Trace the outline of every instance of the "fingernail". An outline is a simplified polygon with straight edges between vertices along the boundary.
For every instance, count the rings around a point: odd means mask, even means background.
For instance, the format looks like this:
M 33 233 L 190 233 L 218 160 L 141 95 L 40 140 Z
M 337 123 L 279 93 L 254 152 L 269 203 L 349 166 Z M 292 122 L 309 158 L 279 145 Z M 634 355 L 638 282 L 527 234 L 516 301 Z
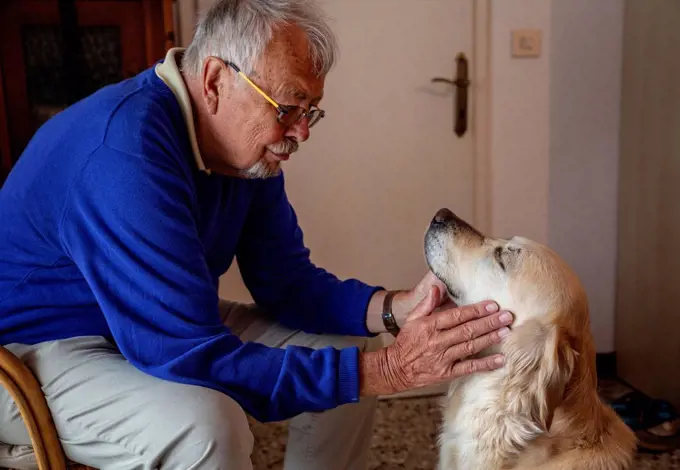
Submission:
M 495 312 L 499 310 L 499 306 L 495 303 L 491 303 L 491 304 L 486 305 L 486 311 L 490 313 L 491 313 Z
M 504 356 L 498 356 L 494 359 L 494 363 L 498 365 L 502 365 L 505 363 L 505 359 Z
M 512 314 L 509 312 L 504 312 L 499 316 L 499 320 L 503 323 L 510 323 L 512 320 Z
M 505 327 L 498 330 L 498 335 L 502 338 L 506 337 L 509 333 L 510 332 L 509 328 Z

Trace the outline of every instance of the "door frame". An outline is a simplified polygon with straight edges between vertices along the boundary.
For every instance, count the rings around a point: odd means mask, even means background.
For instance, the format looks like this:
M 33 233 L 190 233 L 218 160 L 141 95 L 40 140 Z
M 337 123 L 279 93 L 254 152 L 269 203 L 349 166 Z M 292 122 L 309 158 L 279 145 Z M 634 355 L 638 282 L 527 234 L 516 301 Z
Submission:
M 473 161 L 473 222 L 481 231 L 486 232 L 491 231 L 492 211 L 492 186 L 484 183 L 491 181 L 492 166 L 491 155 L 491 129 L 492 105 L 491 85 L 492 71 L 491 64 L 492 0 L 473 0 L 473 33 L 471 83 L 472 87 L 471 99 L 471 130 Z

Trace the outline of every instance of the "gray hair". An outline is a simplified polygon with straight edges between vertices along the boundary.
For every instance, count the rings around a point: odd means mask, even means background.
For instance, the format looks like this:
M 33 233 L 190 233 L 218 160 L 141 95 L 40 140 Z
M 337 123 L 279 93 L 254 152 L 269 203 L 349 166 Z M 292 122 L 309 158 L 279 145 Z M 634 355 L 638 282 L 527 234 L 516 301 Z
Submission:
M 192 41 L 185 52 L 182 61 L 182 69 L 192 76 L 200 76 L 203 62 L 210 55 L 235 63 L 247 75 L 252 74 L 254 66 L 263 53 L 272 36 L 274 28 L 278 25 L 291 24 L 297 25 L 306 33 L 309 40 L 309 53 L 318 75 L 326 75 L 332 68 L 338 56 L 336 39 L 322 11 L 308 0 L 216 0 L 199 21 Z

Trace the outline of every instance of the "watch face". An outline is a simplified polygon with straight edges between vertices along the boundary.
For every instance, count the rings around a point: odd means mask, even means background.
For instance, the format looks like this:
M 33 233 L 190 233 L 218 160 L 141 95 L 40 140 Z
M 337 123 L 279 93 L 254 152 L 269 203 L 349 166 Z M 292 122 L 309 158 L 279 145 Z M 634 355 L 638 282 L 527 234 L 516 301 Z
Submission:
M 400 330 L 391 312 L 384 312 L 382 315 L 383 322 L 388 332 L 396 336 Z

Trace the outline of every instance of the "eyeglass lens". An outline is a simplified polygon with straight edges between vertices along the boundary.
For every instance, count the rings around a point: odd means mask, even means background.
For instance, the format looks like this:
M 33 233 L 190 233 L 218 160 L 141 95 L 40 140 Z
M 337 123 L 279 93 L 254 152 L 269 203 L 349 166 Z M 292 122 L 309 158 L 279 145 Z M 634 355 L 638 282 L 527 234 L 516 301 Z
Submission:
M 300 107 L 296 107 L 291 109 L 289 108 L 287 113 L 283 113 L 280 117 L 281 123 L 285 126 L 291 126 L 293 125 L 305 116 L 306 111 Z M 321 110 L 317 109 L 312 109 L 306 116 L 308 119 L 308 126 L 310 128 L 318 122 L 322 116 Z

